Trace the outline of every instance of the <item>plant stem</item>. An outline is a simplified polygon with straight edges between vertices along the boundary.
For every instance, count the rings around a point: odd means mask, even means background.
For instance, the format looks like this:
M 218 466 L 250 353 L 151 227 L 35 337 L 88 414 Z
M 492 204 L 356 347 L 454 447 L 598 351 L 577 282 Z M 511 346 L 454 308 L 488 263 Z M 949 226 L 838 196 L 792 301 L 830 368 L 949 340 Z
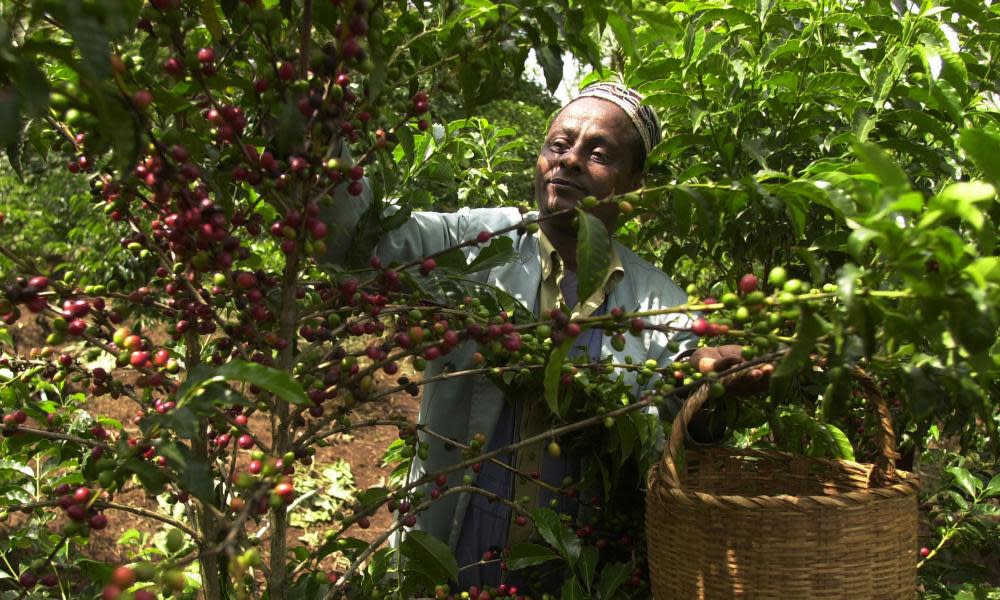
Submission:
M 104 445 L 98 442 L 77 437 L 72 435 L 38 429 L 22 425 L 15 425 L 13 430 L 29 435 L 34 435 L 38 437 L 55 440 L 69 441 L 83 446 L 92 447 L 96 447 Z
M 280 351 L 278 359 L 278 369 L 290 373 L 294 357 L 297 315 L 296 288 L 298 284 L 298 276 L 300 257 L 300 248 L 296 247 L 287 257 L 281 284 L 281 309 L 279 317 L 279 335 L 289 343 Z M 286 507 L 281 506 L 271 510 L 273 531 L 271 541 L 269 592 L 270 600 L 284 600 L 287 586 L 286 543 L 286 535 L 288 520 Z M 272 435 L 274 452 L 281 456 L 291 448 L 290 431 L 291 433 L 290 408 L 287 402 L 279 401 L 275 403 L 275 417 L 272 421 Z
M 332 600 L 348 582 L 363 562 L 370 556 L 397 531 L 403 528 L 402 520 L 398 519 L 394 524 L 373 540 L 355 559 L 326 596 L 324 600 Z M 447 496 L 464 493 L 474 493 L 482 495 L 493 501 L 501 503 L 507 506 L 512 510 L 525 515 L 531 514 L 518 504 L 494 493 L 475 486 L 462 486 L 445 489 L 437 499 L 427 500 L 412 510 L 416 513 L 426 509 L 433 503 Z
M 203 581 L 204 599 L 209 600 L 221 600 L 221 582 L 226 573 L 220 573 L 218 559 L 215 555 L 203 554 L 198 557 Z M 214 543 L 219 527 L 219 520 L 217 515 L 209 504 L 198 498 L 194 512 L 196 527 L 205 543 Z M 197 333 L 193 328 L 185 332 L 185 364 L 188 369 L 192 369 L 200 363 L 201 349 Z M 192 441 L 192 449 L 199 460 L 209 463 L 209 441 L 207 435 L 207 419 L 202 419 L 198 424 L 198 433 Z

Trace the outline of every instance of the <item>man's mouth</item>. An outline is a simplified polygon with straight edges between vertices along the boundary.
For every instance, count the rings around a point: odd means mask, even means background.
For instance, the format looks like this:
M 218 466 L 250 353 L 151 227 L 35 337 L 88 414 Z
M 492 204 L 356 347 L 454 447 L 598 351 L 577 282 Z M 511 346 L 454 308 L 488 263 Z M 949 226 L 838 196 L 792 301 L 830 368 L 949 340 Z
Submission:
M 580 191 L 586 191 L 582 186 L 570 180 L 559 177 L 553 177 L 548 180 L 549 184 L 572 189 Z

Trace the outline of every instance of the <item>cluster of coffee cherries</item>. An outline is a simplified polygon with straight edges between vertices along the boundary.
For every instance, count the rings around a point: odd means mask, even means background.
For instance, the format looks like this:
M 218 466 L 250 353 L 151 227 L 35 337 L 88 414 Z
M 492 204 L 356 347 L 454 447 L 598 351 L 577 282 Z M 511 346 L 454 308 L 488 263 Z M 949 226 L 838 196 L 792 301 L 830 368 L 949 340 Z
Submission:
M 29 279 L 18 276 L 11 283 L 4 287 L 3 294 L 0 298 L 0 319 L 7 324 L 13 324 L 21 315 L 19 305 L 23 305 L 28 310 L 33 313 L 40 313 L 47 307 L 47 299 L 41 295 L 49 285 L 49 278 L 42 276 L 36 276 Z
M 434 587 L 434 598 L 441 600 L 530 600 L 531 596 L 526 595 L 516 586 L 503 583 L 496 586 L 471 586 L 466 590 L 452 593 L 449 585 L 443 584 Z

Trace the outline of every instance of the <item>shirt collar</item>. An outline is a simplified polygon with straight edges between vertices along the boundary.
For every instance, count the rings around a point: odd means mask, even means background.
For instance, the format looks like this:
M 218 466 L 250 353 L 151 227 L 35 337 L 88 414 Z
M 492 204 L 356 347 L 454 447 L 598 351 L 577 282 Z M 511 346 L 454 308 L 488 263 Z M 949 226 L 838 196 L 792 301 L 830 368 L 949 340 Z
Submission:
M 538 235 L 542 282 L 545 281 L 554 275 L 557 279 L 562 273 L 562 261 L 557 251 L 540 228 Z M 624 269 L 614 244 L 612 244 L 609 268 L 598 291 L 605 293 L 616 285 L 624 277 Z M 580 299 L 581 303 L 587 299 Z

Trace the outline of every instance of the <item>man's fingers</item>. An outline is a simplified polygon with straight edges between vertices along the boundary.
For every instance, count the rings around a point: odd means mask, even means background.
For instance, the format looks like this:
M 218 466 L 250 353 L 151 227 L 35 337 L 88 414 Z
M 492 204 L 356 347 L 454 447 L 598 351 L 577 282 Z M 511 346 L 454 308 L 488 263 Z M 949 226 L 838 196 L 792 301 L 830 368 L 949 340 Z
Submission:
M 743 362 L 743 358 L 740 356 L 727 356 L 714 361 L 714 370 L 717 372 L 721 372 L 731 368 Z
M 714 358 L 716 359 L 722 357 L 717 347 L 706 346 L 698 348 L 692 353 L 689 359 L 692 363 L 696 364 L 703 358 Z
M 694 365 L 701 374 L 720 373 L 739 365 L 745 361 L 742 355 L 742 347 L 738 345 L 725 345 L 721 346 L 698 348 L 688 359 L 690 364 Z M 728 387 L 727 392 L 735 396 L 750 395 L 766 391 L 768 378 L 774 372 L 774 365 L 770 363 L 764 363 L 743 371 Z
M 727 344 L 725 345 L 717 346 L 717 351 L 720 358 L 729 359 L 737 359 L 729 365 L 731 366 L 743 361 L 743 355 L 742 357 L 743 347 L 736 344 Z
M 742 356 L 710 356 L 701 356 L 693 355 L 692 360 L 700 373 L 705 374 L 713 372 L 721 372 L 733 367 L 743 362 Z
M 697 363 L 697 367 L 699 372 L 703 374 L 707 374 L 714 371 L 716 369 L 717 359 L 712 357 L 707 357 L 707 356 L 699 359 Z

